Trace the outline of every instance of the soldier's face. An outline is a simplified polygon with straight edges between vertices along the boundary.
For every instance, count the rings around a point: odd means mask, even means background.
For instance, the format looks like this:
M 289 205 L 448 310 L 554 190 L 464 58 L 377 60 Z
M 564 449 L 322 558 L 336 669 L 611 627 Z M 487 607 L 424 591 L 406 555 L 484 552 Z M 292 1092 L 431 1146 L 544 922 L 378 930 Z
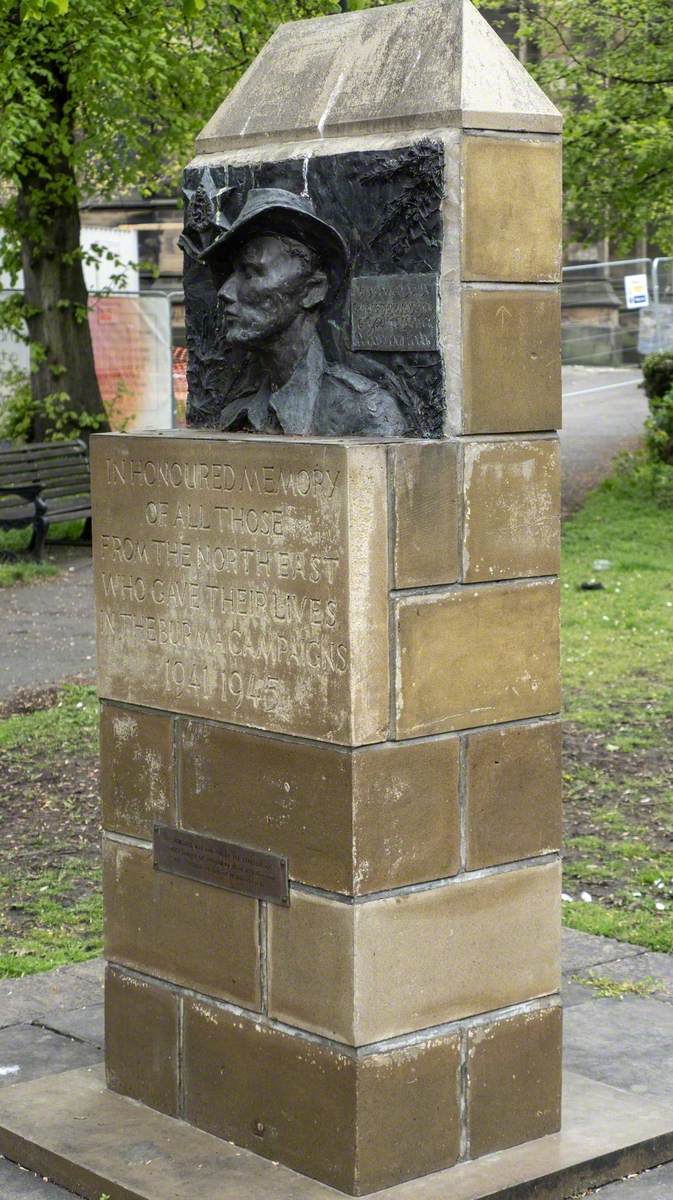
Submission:
M 271 235 L 260 235 L 251 238 L 237 253 L 232 271 L 218 291 L 224 314 L 224 332 L 226 340 L 232 345 L 252 348 L 266 345 L 290 327 L 299 314 L 306 310 L 304 302 L 309 284 L 306 264 L 277 238 Z

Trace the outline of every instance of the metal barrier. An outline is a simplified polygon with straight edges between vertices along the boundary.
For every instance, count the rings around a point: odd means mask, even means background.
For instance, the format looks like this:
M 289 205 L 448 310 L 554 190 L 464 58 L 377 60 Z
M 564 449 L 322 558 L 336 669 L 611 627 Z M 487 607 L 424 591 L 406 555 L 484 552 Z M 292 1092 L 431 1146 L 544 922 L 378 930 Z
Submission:
M 620 366 L 639 363 L 644 355 L 659 350 L 673 349 L 673 258 L 639 258 L 584 264 L 564 268 L 562 276 L 562 357 L 565 364 L 600 366 Z
M 167 428 L 184 424 L 187 393 L 187 354 L 184 332 L 184 293 L 151 291 L 136 293 L 92 293 L 89 298 L 90 322 L 97 375 L 105 404 L 111 413 L 113 427 L 136 428 Z M 644 355 L 659 350 L 673 350 L 673 256 L 609 261 L 564 267 L 562 278 L 562 361 L 567 364 L 598 366 L 620 366 L 639 363 Z M 5 373 L 12 364 L 27 372 L 29 363 L 27 346 L 19 339 L 0 329 L 0 404 Z M 0 298 L 13 294 L 4 290 Z
M 89 298 L 89 318 L 98 383 L 113 428 L 172 428 L 175 423 L 175 405 L 173 381 L 173 338 L 171 294 L 152 291 L 139 293 L 90 293 Z M 1 330 L 0 335 L 0 403 L 7 368 L 14 366 L 27 373 L 29 363 L 27 346 L 20 339 Z M 0 300 L 13 293 L 6 291 L 0 294 Z

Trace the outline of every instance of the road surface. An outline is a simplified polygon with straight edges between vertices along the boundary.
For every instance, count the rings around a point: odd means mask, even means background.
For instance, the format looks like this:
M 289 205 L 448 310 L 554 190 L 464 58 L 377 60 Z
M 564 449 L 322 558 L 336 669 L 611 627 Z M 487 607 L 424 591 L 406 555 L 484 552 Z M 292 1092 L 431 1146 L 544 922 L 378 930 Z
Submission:
M 561 446 L 563 477 L 562 509 L 565 516 L 578 508 L 589 490 L 610 472 L 611 464 L 616 454 L 625 449 L 636 449 L 642 437 L 643 425 L 648 409 L 645 394 L 638 385 L 642 378 L 641 372 L 634 368 L 563 367 L 563 428 L 561 432 Z

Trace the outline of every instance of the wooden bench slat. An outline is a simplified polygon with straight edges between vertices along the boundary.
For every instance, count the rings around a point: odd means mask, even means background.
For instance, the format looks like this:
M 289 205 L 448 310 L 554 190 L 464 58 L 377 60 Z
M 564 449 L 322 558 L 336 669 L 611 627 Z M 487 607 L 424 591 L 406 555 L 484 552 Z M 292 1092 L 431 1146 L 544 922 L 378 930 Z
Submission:
M 59 519 L 61 514 L 66 511 L 80 512 L 91 510 L 90 498 L 86 497 L 76 498 L 62 498 L 49 508 L 49 519 L 52 520 Z
M 4 517 L 8 513 L 21 511 L 34 515 L 34 502 L 15 496 L 10 498 L 8 497 L 0 502 L 0 517 Z
M 63 523 L 76 520 L 85 520 L 91 516 L 91 511 L 90 506 L 84 506 L 81 508 L 66 508 L 53 513 L 50 518 L 50 524 Z
M 80 475 L 89 478 L 90 473 L 86 464 L 78 462 L 70 464 L 60 464 L 47 468 L 43 468 L 36 471 L 37 476 L 44 481 L 60 477 L 66 479 L 75 477 Z
M 25 450 L 35 456 L 41 456 L 57 454 L 69 455 L 80 454 L 86 454 L 86 448 L 84 443 L 80 440 L 66 442 L 58 441 L 38 443 L 30 443 L 26 445 Z
M 4 527 L 24 527 L 33 524 L 34 518 L 34 509 L 28 510 L 11 510 L 6 513 L 2 512 L 1 520 Z
M 76 446 L 71 449 L 65 444 L 54 443 L 49 445 L 48 449 L 36 451 L 32 446 L 11 449 L 0 447 L 0 455 L 4 461 L 18 463 L 27 461 L 41 463 L 59 459 L 65 462 L 78 459 L 86 459 L 86 450 Z
M 90 493 L 83 488 L 79 491 L 77 487 L 61 487 L 58 492 L 54 492 L 51 496 L 44 496 L 44 492 L 42 492 L 42 498 L 47 505 L 48 512 L 52 512 L 55 504 L 61 504 L 66 500 L 72 500 L 73 504 L 80 504 L 84 499 L 86 504 L 91 504 L 91 498 Z
M 50 456 L 49 458 L 32 460 L 30 464 L 32 468 L 40 472 L 47 470 L 62 469 L 71 469 L 78 466 L 87 465 L 87 460 L 85 456 L 78 455 L 67 458 L 60 456 Z
M 90 475 L 88 470 L 83 470 L 81 466 L 78 466 L 66 471 L 62 470 L 48 473 L 43 472 L 39 474 L 39 478 L 45 488 L 51 486 L 57 486 L 63 483 L 84 481 L 90 487 Z
M 0 472 L 0 488 L 16 486 L 22 484 L 35 484 L 39 482 L 39 478 L 36 472 L 17 472 L 5 473 Z
M 88 459 L 86 455 L 77 453 L 77 455 L 68 456 L 58 455 L 53 455 L 32 460 L 34 466 L 41 470 L 52 468 L 59 465 L 66 467 L 74 465 L 88 464 Z

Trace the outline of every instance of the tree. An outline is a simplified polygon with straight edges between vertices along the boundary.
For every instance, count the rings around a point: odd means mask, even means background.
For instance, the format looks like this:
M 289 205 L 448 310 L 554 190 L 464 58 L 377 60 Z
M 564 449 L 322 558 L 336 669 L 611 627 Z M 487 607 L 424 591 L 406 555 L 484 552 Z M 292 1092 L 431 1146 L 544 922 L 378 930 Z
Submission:
M 194 136 L 280 21 L 339 11 L 339 0 L 179 0 L 0 0 L 0 267 L 16 279 L 19 268 L 24 270 L 24 297 L 1 305 L 0 321 L 17 329 L 26 321 L 32 354 L 32 390 L 36 411 L 32 435 L 39 438 L 57 426 L 67 433 L 105 427 L 105 417 L 94 370 L 80 243 L 79 204 L 84 197 L 113 195 L 135 186 L 145 193 L 177 187 L 180 170 L 191 154 Z
M 666 252 L 673 252 L 673 5 L 670 0 L 511 0 L 505 6 L 497 0 L 482 0 L 481 8 L 499 10 L 500 17 L 514 23 L 516 44 L 528 47 L 528 67 L 566 117 L 564 163 L 566 216 L 594 239 L 599 232 L 612 238 L 618 251 L 632 251 L 636 239 L 647 233 Z M 497 27 L 499 15 L 486 13 Z

